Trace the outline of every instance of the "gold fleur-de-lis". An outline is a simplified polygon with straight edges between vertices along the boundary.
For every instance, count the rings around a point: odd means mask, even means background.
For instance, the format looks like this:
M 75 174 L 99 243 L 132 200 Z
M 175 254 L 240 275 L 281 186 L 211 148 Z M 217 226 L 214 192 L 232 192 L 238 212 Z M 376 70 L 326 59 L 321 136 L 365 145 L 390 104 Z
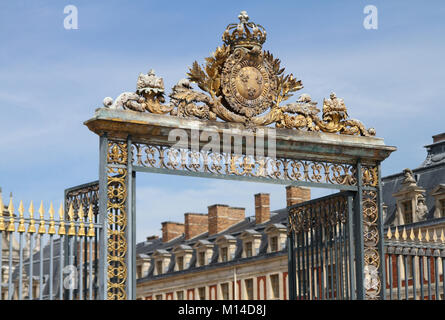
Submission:
M 12 192 L 10 195 L 10 201 L 8 207 L 9 214 L 10 218 L 9 223 L 7 230 L 9 232 L 13 232 L 15 231 L 14 220 L 14 208 L 12 198 Z
M 418 236 L 418 241 L 422 241 L 422 233 L 420 228 L 419 227 Z
M 22 233 L 26 231 L 25 225 L 24 222 L 24 209 L 23 202 L 21 199 L 18 210 L 19 212 L 19 223 L 17 231 L 20 233 Z
M 413 241 L 415 240 L 415 235 L 412 227 L 411 229 L 410 236 L 410 240 Z
M 78 212 L 78 218 L 79 216 L 80 223 L 78 231 L 78 236 L 85 236 L 84 218 L 84 213 L 83 206 L 84 205 L 80 204 Z
M 92 206 L 90 203 L 88 214 L 89 225 L 88 232 L 87 236 L 89 237 L 93 237 L 95 236 L 95 232 L 93 224 L 93 211 Z
M 64 214 L 63 205 L 62 202 L 59 208 L 59 218 L 60 222 L 59 225 L 59 229 L 58 234 L 61 235 L 65 235 L 66 233 L 66 231 L 64 221 Z
M 405 227 L 404 226 L 402 234 L 402 238 L 405 242 L 407 239 L 407 235 Z
M 0 231 L 5 231 L 4 217 L 3 216 L 4 206 L 2 198 L 1 189 L 0 191 Z
M 75 234 L 74 216 L 74 213 L 73 204 L 71 203 L 69 208 L 68 215 L 70 223 L 70 226 L 68 230 L 68 235 L 70 236 L 74 236 Z
M 389 226 L 388 230 L 387 235 L 388 240 L 391 240 L 392 236 L 391 228 Z
M 55 211 L 54 210 L 53 204 L 51 201 L 50 206 L 49 213 L 50 217 L 50 221 L 49 225 L 48 234 L 52 235 L 55 234 L 56 234 L 55 226 L 54 215 Z
M 399 240 L 399 235 L 400 237 L 397 225 L 395 231 L 394 237 L 395 235 L 396 240 Z
M 33 201 L 31 200 L 29 209 L 28 210 L 28 211 L 30 215 L 30 220 L 28 229 L 28 233 L 32 233 L 31 234 L 36 232 L 36 230 L 34 218 L 34 210 Z
M 45 228 L 44 215 L 43 201 L 42 200 L 39 209 L 40 223 L 40 225 L 38 231 L 39 234 L 45 234 L 46 232 Z

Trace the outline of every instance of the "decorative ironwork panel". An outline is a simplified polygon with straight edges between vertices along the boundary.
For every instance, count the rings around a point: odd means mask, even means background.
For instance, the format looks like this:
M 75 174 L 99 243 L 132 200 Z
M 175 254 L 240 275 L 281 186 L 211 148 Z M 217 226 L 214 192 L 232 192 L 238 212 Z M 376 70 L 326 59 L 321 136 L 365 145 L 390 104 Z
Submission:
M 377 192 L 375 191 L 363 191 L 363 226 L 364 248 L 364 284 L 366 299 L 380 299 L 381 283 L 381 278 L 379 274 L 380 261 L 379 244 L 381 240 L 379 236 Z
M 127 246 L 127 237 L 126 233 L 127 223 L 127 179 L 128 171 L 127 167 L 128 155 L 126 142 L 114 141 L 108 142 L 107 163 L 107 219 L 108 223 L 107 260 L 108 267 L 107 274 L 107 299 L 112 300 L 123 300 L 127 299 L 126 284 L 127 286 L 127 266 L 126 262 Z
M 356 169 L 354 165 L 348 164 L 341 164 L 329 162 L 280 158 L 262 157 L 250 155 L 243 155 L 231 153 L 218 153 L 210 151 L 195 151 L 187 149 L 134 143 L 131 147 L 132 153 L 132 162 L 134 166 L 172 170 L 199 173 L 204 173 L 229 176 L 240 176 L 264 178 L 273 180 L 296 181 L 331 184 L 336 185 L 355 186 L 357 183 L 355 176 Z

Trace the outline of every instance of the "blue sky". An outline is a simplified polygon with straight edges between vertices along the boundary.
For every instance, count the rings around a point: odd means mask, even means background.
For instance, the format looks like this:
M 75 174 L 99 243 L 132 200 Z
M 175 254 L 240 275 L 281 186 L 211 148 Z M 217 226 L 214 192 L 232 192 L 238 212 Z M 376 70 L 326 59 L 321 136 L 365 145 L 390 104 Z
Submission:
M 117 97 L 122 91 L 134 91 L 138 74 L 153 68 L 164 78 L 167 92 L 185 73 L 194 60 L 201 62 L 221 43 L 221 35 L 228 23 L 236 22 L 239 11 L 246 10 L 253 21 L 264 26 L 269 34 L 264 48 L 280 58 L 287 71 L 302 79 L 304 87 L 299 93 L 309 93 L 318 104 L 333 91 L 344 99 L 352 118 L 360 119 L 368 127 L 375 127 L 378 136 L 399 149 L 383 165 L 384 175 L 399 172 L 405 167 L 416 168 L 426 156 L 423 146 L 431 142 L 431 136 L 445 131 L 444 121 L 445 113 L 441 95 L 445 90 L 445 21 L 445 6 L 442 1 L 379 1 L 228 1 L 220 2 L 198 1 L 38 1 L 2 0 L 0 4 L 0 115 L 0 183 L 4 197 L 12 191 L 16 200 L 43 201 L 47 208 L 49 201 L 61 202 L 64 188 L 98 179 L 98 138 L 82 124 L 93 116 L 95 108 L 100 107 L 105 96 Z M 219 203 L 245 207 L 247 215 L 254 214 L 253 195 L 258 192 L 271 192 L 272 209 L 284 207 L 284 186 L 232 182 L 147 174 L 137 176 L 138 241 L 151 234 L 159 234 L 160 222 L 168 220 L 182 221 L 184 212 L 206 212 L 208 204 Z M 64 7 L 71 4 L 78 8 L 79 30 L 64 30 Z M 367 30 L 363 27 L 364 7 L 370 4 L 378 8 L 378 30 Z M 326 192 L 315 189 L 312 195 L 317 196 Z

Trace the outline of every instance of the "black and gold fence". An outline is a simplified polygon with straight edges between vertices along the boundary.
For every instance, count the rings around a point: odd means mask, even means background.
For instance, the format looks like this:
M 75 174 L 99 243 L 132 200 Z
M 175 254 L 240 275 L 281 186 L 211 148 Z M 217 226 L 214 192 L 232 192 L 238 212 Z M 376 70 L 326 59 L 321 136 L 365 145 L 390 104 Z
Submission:
M 71 201 L 66 214 L 62 203 L 59 208 L 57 218 L 52 202 L 46 211 L 42 201 L 36 213 L 32 200 L 25 216 L 24 202 L 20 201 L 16 211 L 11 195 L 8 206 L 4 205 L 0 193 L 0 267 L 1 271 L 0 284 L 0 300 L 26 299 L 55 300 L 69 299 L 92 300 L 97 297 L 97 271 L 96 260 L 98 248 L 95 244 L 100 226 L 94 213 L 93 204 L 78 203 L 75 211 Z

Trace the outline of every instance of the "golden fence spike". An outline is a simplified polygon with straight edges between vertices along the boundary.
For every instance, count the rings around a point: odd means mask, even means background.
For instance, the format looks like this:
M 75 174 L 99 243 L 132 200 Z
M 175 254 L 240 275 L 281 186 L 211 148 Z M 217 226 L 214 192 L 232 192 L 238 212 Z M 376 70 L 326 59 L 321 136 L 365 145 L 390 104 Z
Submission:
M 442 228 L 441 232 L 441 236 L 440 239 L 442 243 L 445 243 L 445 238 L 444 231 Z
M 4 210 L 4 206 L 2 198 L 1 189 L 0 190 L 0 231 L 4 231 L 5 229 L 4 219 L 3 214 Z
M 78 215 L 80 223 L 78 230 L 78 236 L 85 236 L 84 218 L 85 212 L 84 214 L 83 206 L 81 203 L 78 211 Z
M 88 212 L 88 216 L 89 224 L 88 232 L 87 236 L 89 237 L 93 237 L 95 236 L 95 232 L 93 224 L 93 209 L 91 204 L 90 204 Z
M 415 239 L 415 235 L 412 227 L 411 229 L 410 236 L 410 240 L 414 241 Z
M 59 208 L 59 221 L 60 219 L 59 225 L 59 229 L 58 234 L 61 235 L 65 235 L 66 233 L 64 221 L 64 215 L 63 204 L 61 201 L 61 204 Z
M 48 234 L 56 234 L 55 226 L 54 215 L 55 211 L 54 210 L 53 204 L 54 203 L 50 202 L 50 208 L 48 212 L 49 212 L 50 218 L 49 226 L 48 230 Z
M 10 195 L 10 201 L 8 207 L 9 214 L 10 218 L 9 223 L 7 230 L 9 232 L 13 232 L 15 231 L 14 222 L 14 209 L 12 197 L 12 192 Z
M 68 215 L 70 223 L 70 226 L 68 230 L 68 235 L 70 236 L 74 236 L 75 234 L 74 216 L 74 211 L 72 203 L 71 203 L 68 211 Z
M 387 237 L 389 241 L 392 237 L 392 234 L 390 226 L 388 229 L 387 236 Z
M 23 201 L 21 200 L 19 204 L 19 209 L 18 207 L 19 215 L 19 223 L 17 231 L 18 232 L 22 233 L 26 231 L 24 220 L 24 210 Z
M 45 228 L 44 215 L 43 201 L 42 200 L 38 211 L 39 212 L 40 220 L 40 225 L 38 231 L 39 234 L 45 234 L 46 232 Z
M 402 238 L 405 242 L 407 239 L 407 235 L 405 227 L 404 226 L 402 234 Z
M 29 209 L 28 210 L 28 211 L 30 215 L 30 220 L 28 229 L 28 233 L 35 233 L 36 231 L 34 217 L 34 208 L 33 201 L 31 200 Z
M 425 239 L 428 243 L 430 240 L 429 232 L 427 229 L 426 231 Z
M 436 242 L 438 241 L 438 238 L 436 233 L 436 229 L 434 229 L 433 232 L 433 241 Z
M 422 241 L 422 232 L 420 228 L 419 227 L 418 236 L 418 240 L 421 241 Z
M 400 237 L 397 225 L 395 231 L 394 237 L 395 235 L 396 240 L 399 240 L 399 235 Z

